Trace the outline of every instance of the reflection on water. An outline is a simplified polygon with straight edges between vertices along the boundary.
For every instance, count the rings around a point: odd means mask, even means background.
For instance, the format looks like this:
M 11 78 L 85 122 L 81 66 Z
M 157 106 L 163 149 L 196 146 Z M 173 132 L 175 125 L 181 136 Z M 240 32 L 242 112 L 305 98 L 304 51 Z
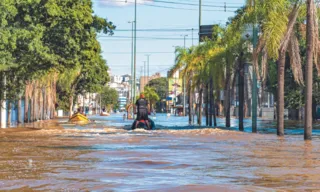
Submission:
M 181 130 L 189 129 L 202 128 L 196 125 L 192 126 L 188 125 L 188 116 L 183 117 L 175 116 L 171 116 L 169 117 L 165 114 L 158 114 L 155 116 L 151 116 L 156 125 L 156 129 L 166 130 L 168 129 Z M 127 120 L 123 121 L 123 114 L 116 114 L 109 117 L 93 116 L 95 117 L 90 118 L 97 123 L 107 126 L 118 127 L 125 127 L 126 129 L 130 129 L 133 122 L 133 120 Z M 304 133 L 303 125 L 303 121 L 285 121 L 285 135 L 299 135 Z M 259 133 L 264 133 L 268 134 L 269 133 L 276 134 L 276 121 L 266 120 L 262 119 L 258 119 L 257 124 Z M 244 127 L 245 132 L 252 132 L 252 122 L 250 118 L 246 118 L 248 119 L 244 119 Z M 231 128 L 228 128 L 228 130 L 238 130 L 238 126 L 239 122 L 237 118 L 231 118 Z M 320 136 L 320 123 L 318 122 L 313 125 L 313 136 Z M 225 118 L 217 118 L 217 126 L 224 129 L 225 125 Z M 202 127 L 204 127 L 206 122 L 205 117 L 203 117 L 202 122 Z M 197 120 L 195 117 L 195 123 Z
M 304 142 L 301 135 L 290 135 L 281 140 L 273 134 L 253 134 L 219 129 L 186 127 L 182 129 L 175 126 L 187 126 L 183 121 L 185 117 L 171 117 L 165 121 L 161 119 L 166 117 L 157 116 L 156 123 L 159 129 L 155 131 L 148 131 L 140 129 L 133 131 L 121 128 L 121 126 L 129 125 L 131 121 L 122 122 L 121 115 L 102 118 L 95 117 L 96 123 L 85 126 L 77 126 L 64 124 L 64 129 L 45 129 L 34 131 L 12 132 L 1 132 L 0 145 L 0 186 L 1 190 L 29 191 L 34 190 L 47 191 L 188 191 L 317 191 L 320 187 L 320 142 L 317 136 L 311 142 Z M 264 129 L 268 130 L 267 124 Z

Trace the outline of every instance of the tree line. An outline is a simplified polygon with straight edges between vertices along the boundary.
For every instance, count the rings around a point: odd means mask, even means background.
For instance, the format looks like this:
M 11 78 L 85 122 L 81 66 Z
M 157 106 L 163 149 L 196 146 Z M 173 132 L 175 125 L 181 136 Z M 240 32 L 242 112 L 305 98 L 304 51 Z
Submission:
M 69 0 L 58 1 L 48 0 L 30 0 L 26 1 L 16 0 L 1 0 L 0 5 L 0 55 L 1 91 L 0 100 L 6 100 L 9 102 L 8 111 L 8 120 L 10 123 L 10 109 L 12 104 L 19 106 L 18 109 L 18 114 L 25 113 L 25 119 L 18 118 L 18 122 L 28 122 L 45 119 L 52 118 L 58 104 L 67 106 L 71 115 L 76 95 L 93 92 L 100 92 L 109 80 L 106 62 L 101 55 L 101 48 L 96 36 L 100 33 L 112 35 L 115 28 L 114 24 L 106 19 L 94 15 L 91 0 L 83 0 L 79 1 Z M 21 100 L 24 99 L 25 106 L 24 111 L 20 110 Z M 67 100 L 67 104 L 62 102 Z
M 206 101 L 206 108 L 207 125 L 216 125 L 215 106 L 220 94 L 220 90 L 224 90 L 224 101 L 223 106 L 226 119 L 226 126 L 230 128 L 230 110 L 231 102 L 234 98 L 234 86 L 238 81 L 239 97 L 239 129 L 243 130 L 243 123 L 245 100 L 244 81 L 244 63 L 251 61 L 257 80 L 261 86 L 255 94 L 258 95 L 258 103 L 261 110 L 262 91 L 269 91 L 274 93 L 276 106 L 277 132 L 278 136 L 284 136 L 284 107 L 299 108 L 304 106 L 305 139 L 311 139 L 312 121 L 315 117 L 315 109 L 319 96 L 319 80 L 318 76 L 320 70 L 318 57 L 320 52 L 319 47 L 319 29 L 318 22 L 319 18 L 318 9 L 313 0 L 270 0 L 266 1 L 256 0 L 248 0 L 246 5 L 236 11 L 236 15 L 228 20 L 226 26 L 214 25 L 212 38 L 204 39 L 204 43 L 188 48 L 176 48 L 177 57 L 175 66 L 171 70 L 171 75 L 182 69 L 181 73 L 186 79 L 186 84 L 189 101 L 189 123 L 192 124 L 192 108 L 194 101 L 194 93 L 199 92 L 197 112 L 199 116 L 197 124 L 201 125 L 202 105 L 204 97 Z

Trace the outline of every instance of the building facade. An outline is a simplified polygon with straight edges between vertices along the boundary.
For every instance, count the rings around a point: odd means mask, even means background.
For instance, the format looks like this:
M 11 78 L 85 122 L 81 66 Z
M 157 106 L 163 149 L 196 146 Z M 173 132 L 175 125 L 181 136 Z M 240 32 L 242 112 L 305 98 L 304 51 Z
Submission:
M 149 82 L 150 81 L 154 79 L 160 78 L 161 77 L 160 73 L 155 73 L 155 74 L 149 77 L 147 76 L 141 76 L 139 80 L 140 84 L 139 87 L 139 91 L 142 92 L 144 91 L 144 88 Z

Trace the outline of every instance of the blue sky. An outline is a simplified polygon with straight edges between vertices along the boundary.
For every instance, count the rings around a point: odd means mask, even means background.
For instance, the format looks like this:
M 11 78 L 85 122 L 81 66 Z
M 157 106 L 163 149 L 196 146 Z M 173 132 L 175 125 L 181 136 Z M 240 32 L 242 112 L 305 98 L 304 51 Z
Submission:
M 186 47 L 192 46 L 192 27 L 194 30 L 193 34 L 195 46 L 198 42 L 198 27 L 199 17 L 198 6 L 199 0 L 138 0 L 137 15 L 137 78 L 141 73 L 141 67 L 147 59 L 146 54 L 150 54 L 150 75 L 159 72 L 165 77 L 167 70 L 174 64 L 174 46 L 183 46 L 184 42 L 183 35 L 189 35 L 186 38 Z M 103 35 L 98 38 L 101 44 L 103 57 L 106 59 L 112 74 L 120 75 L 125 74 L 131 74 L 131 31 L 132 25 L 128 21 L 134 21 L 134 0 L 120 0 L 93 0 L 95 13 L 101 17 L 106 18 L 114 23 L 117 27 L 112 37 Z M 245 0 L 202 0 L 203 7 L 202 16 L 202 25 L 217 24 L 225 24 L 228 18 L 234 15 L 233 11 L 244 4 Z M 226 2 L 227 12 L 222 11 Z M 145 30 L 152 29 L 148 31 Z

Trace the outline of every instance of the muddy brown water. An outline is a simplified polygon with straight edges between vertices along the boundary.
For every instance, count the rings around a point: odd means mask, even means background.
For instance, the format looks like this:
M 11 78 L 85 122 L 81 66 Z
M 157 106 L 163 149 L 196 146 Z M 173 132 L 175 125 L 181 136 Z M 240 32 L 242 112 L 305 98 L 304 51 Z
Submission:
M 305 142 L 300 135 L 293 135 L 280 139 L 273 135 L 244 133 L 217 129 L 171 130 L 162 130 L 150 131 L 140 130 L 130 131 L 118 128 L 99 127 L 78 129 L 66 128 L 48 124 L 43 124 L 44 129 L 25 128 L 0 130 L 0 190 L 25 191 L 160 191 L 284 191 L 320 191 L 320 139 L 316 137 L 311 142 Z

